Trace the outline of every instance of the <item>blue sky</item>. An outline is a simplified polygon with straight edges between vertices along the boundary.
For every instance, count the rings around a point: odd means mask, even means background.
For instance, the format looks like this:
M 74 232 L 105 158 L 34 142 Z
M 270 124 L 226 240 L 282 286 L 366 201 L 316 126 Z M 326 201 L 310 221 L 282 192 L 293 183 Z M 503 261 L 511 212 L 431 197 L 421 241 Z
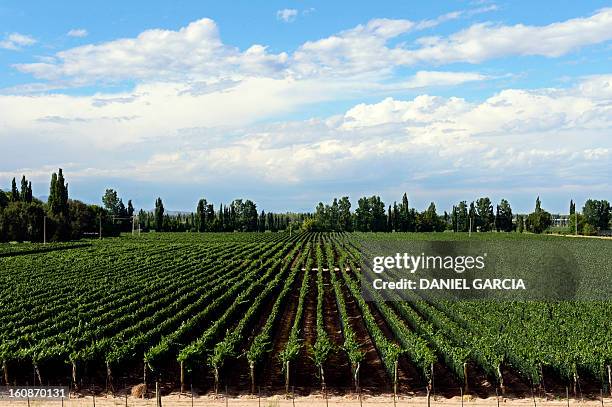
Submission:
M 549 211 L 566 212 L 569 199 L 612 198 L 610 167 L 612 152 L 612 11 L 610 2 L 533 2 L 519 1 L 393 2 L 253 1 L 225 2 L 184 1 L 114 2 L 21 2 L 9 0 L 0 4 L 0 151 L 0 176 L 4 190 L 12 177 L 24 174 L 34 181 L 35 195 L 45 195 L 50 172 L 60 166 L 65 170 L 73 197 L 98 203 L 105 188 L 113 187 L 140 207 L 151 208 L 156 197 L 161 195 L 169 209 L 190 210 L 201 196 L 217 203 L 240 197 L 252 198 L 265 210 L 311 210 L 317 202 L 348 194 L 354 202 L 362 195 L 380 194 L 388 204 L 407 191 L 414 205 L 422 210 L 433 199 L 442 211 L 460 200 L 472 200 L 484 195 L 509 199 L 517 211 L 530 211 L 538 194 Z

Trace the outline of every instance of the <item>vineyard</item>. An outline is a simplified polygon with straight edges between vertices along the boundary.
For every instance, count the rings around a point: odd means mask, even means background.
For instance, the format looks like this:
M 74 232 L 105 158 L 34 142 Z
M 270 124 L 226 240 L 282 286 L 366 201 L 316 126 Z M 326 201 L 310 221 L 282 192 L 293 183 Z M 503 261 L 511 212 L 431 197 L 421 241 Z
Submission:
M 93 242 L 0 248 L 0 340 L 1 384 L 63 384 L 80 391 L 113 391 L 143 382 L 152 387 L 157 381 L 164 392 L 179 391 L 215 392 L 227 389 L 236 394 L 261 392 L 309 394 L 322 391 L 340 394 L 353 392 L 458 395 L 461 391 L 484 397 L 497 392 L 529 398 L 534 394 L 599 396 L 600 391 L 610 393 L 612 354 L 612 302 L 601 301 L 445 301 L 409 293 L 409 301 L 386 301 L 373 289 L 367 295 L 376 301 L 366 301 L 360 281 L 370 272 L 362 265 L 364 239 L 378 240 L 377 235 L 333 233 L 165 233 L 91 241 Z M 474 239 L 491 239 L 511 246 L 514 240 L 556 239 L 575 253 L 579 262 L 590 262 L 597 253 L 609 256 L 612 242 L 546 237 L 512 237 L 484 234 Z M 393 234 L 393 238 L 409 245 L 412 239 L 465 239 L 464 234 L 433 234 L 417 237 L 411 234 Z M 597 266 L 600 273 L 611 273 L 608 260 Z

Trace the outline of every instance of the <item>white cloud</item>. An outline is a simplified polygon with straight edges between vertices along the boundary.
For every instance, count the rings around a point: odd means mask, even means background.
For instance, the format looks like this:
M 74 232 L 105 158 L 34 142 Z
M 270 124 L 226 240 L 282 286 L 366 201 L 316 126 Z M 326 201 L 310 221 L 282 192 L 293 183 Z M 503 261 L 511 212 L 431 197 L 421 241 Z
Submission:
M 404 36 L 461 16 L 461 11 L 425 21 L 376 19 L 328 37 L 302 44 L 292 53 L 274 53 L 258 43 L 243 50 L 223 43 L 216 22 L 204 18 L 177 30 L 147 30 L 135 37 L 77 47 L 40 59 L 37 63 L 18 65 L 18 69 L 41 79 L 38 83 L 19 86 L 0 94 L 0 149 L 7 152 L 2 168 L 31 168 L 32 173 L 48 176 L 47 169 L 69 161 L 72 176 L 90 179 L 128 175 L 142 181 L 187 179 L 217 185 L 290 185 L 297 186 L 328 185 L 349 179 L 382 189 L 403 182 L 434 189 L 441 180 L 468 191 L 470 182 L 519 187 L 590 184 L 610 191 L 609 165 L 612 155 L 612 75 L 588 76 L 569 89 L 505 89 L 481 101 L 431 95 L 431 88 L 495 79 L 490 73 L 436 70 L 420 65 L 478 61 L 508 55 L 538 55 L 553 57 L 610 39 L 610 8 L 588 17 L 542 26 L 477 24 L 449 36 L 421 38 L 411 43 L 402 42 Z M 356 104 L 341 115 L 307 120 L 260 124 L 313 104 L 330 101 L 361 100 L 366 96 L 371 100 L 380 96 L 380 102 Z M 137 86 L 128 91 L 79 96 L 43 92 L 67 86 L 136 80 Z M 33 154 L 30 163 L 9 152 L 20 147 L 31 152 L 33 145 L 45 154 Z M 425 93 L 415 97 L 389 98 L 387 94 L 406 91 Z M 16 47 L 32 44 L 20 37 L 8 37 Z M 397 67 L 412 67 L 398 75 Z
M 529 26 L 518 24 L 512 26 L 494 25 L 487 23 L 476 24 L 446 38 L 438 37 L 421 38 L 417 42 L 421 47 L 414 50 L 404 50 L 399 59 L 398 63 L 406 63 L 425 62 L 439 64 L 458 62 L 476 63 L 489 59 L 506 56 L 519 55 L 536 55 L 548 57 L 558 57 L 585 46 L 604 42 L 612 39 L 612 7 L 601 10 L 589 17 L 571 19 L 543 26 Z
M 588 17 L 576 18 L 543 26 L 478 24 L 445 37 L 420 37 L 411 43 L 397 42 L 401 36 L 434 26 L 477 10 L 471 10 L 448 13 L 432 20 L 414 21 L 402 19 L 376 19 L 322 39 L 305 42 L 290 54 L 286 52 L 271 53 L 265 45 L 254 44 L 245 50 L 223 43 L 215 22 L 207 18 L 195 21 L 177 31 L 156 29 L 144 31 L 135 38 L 125 38 L 94 45 L 86 45 L 59 52 L 38 62 L 14 65 L 17 69 L 38 79 L 75 85 L 133 80 L 146 81 L 156 80 L 173 81 L 199 80 L 203 81 L 240 80 L 247 77 L 288 78 L 339 78 L 360 81 L 366 76 L 375 81 L 387 80 L 398 68 L 422 65 L 441 65 L 459 62 L 476 63 L 494 58 L 517 55 L 537 55 L 545 57 L 557 57 L 590 45 L 612 40 L 612 8 L 603 9 Z M 292 19 L 298 10 L 279 10 L 279 18 Z
M 286 8 L 277 11 L 276 16 L 278 20 L 287 23 L 295 21 L 298 15 L 298 10 L 296 9 L 290 9 Z
M 247 76 L 273 76 L 286 61 L 288 55 L 281 53 L 276 55 L 268 54 L 265 47 L 255 44 L 243 52 L 234 47 L 223 44 L 219 36 L 217 25 L 211 19 L 200 19 L 177 31 L 156 29 L 144 31 L 135 38 L 124 38 L 96 45 L 86 45 L 59 52 L 49 61 L 15 65 L 20 71 L 34 75 L 37 79 L 52 80 L 68 79 L 80 83 L 87 83 L 95 81 L 117 81 L 127 79 L 145 80 L 203 78 L 241 78 Z
M 82 28 L 80 29 L 72 29 L 69 31 L 68 31 L 66 35 L 71 37 L 82 38 L 86 37 L 89 34 L 87 30 Z
M 589 17 L 572 19 L 543 26 L 527 26 L 520 24 L 509 26 L 480 23 L 446 37 L 421 37 L 409 46 L 402 43 L 393 47 L 388 46 L 389 40 L 410 32 L 434 26 L 448 19 L 459 18 L 460 12 L 450 13 L 433 20 L 425 20 L 417 23 L 406 20 L 377 19 L 330 37 L 315 41 L 307 42 L 300 47 L 293 56 L 292 69 L 303 74 L 332 72 L 338 76 L 376 71 L 387 72 L 396 67 L 423 64 L 441 65 L 459 62 L 476 63 L 495 58 L 517 55 L 537 55 L 547 57 L 558 57 L 585 46 L 601 43 L 612 39 L 612 8 L 601 10 Z
M 296 103 L 286 92 L 301 94 L 295 87 L 302 84 L 286 80 L 252 79 L 228 90 L 194 95 L 176 84 L 164 83 L 139 86 L 132 94 L 88 97 L 59 95 L 35 96 L 0 96 L 0 145 L 26 139 L 44 149 L 53 145 L 66 145 L 80 153 L 69 151 L 48 160 L 74 163 L 70 173 L 85 178 L 109 177 L 127 173 L 141 181 L 185 179 L 206 183 L 285 185 L 308 185 L 351 179 L 366 181 L 383 189 L 385 185 L 406 182 L 435 188 L 439 179 L 452 182 L 453 188 L 470 190 L 470 183 L 530 187 L 586 183 L 610 190 L 609 167 L 612 157 L 612 95 L 606 91 L 612 79 L 610 75 L 587 78 L 569 89 L 504 90 L 480 102 L 472 102 L 460 97 L 443 97 L 424 94 L 408 100 L 387 98 L 377 103 L 356 105 L 340 116 L 291 122 L 256 124 L 256 119 L 282 111 L 288 102 Z
M 26 46 L 30 46 L 36 43 L 36 40 L 31 36 L 18 33 L 13 33 L 6 35 L 4 39 L 0 41 L 0 49 L 17 50 L 21 49 L 21 48 Z

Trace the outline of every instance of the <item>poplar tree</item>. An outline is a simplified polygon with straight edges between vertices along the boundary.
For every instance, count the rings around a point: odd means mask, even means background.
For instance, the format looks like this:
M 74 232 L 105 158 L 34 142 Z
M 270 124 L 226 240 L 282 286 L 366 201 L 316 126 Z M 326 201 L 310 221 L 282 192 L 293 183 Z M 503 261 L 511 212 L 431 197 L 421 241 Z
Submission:
M 155 217 L 155 221 L 156 231 L 160 232 L 163 231 L 164 221 L 164 208 L 162 200 L 159 196 L 155 203 L 155 211 L 154 215 Z
M 128 200 L 128 202 L 127 213 L 128 217 L 133 217 L 133 216 L 135 212 L 132 202 L 132 200 Z
M 26 179 L 25 175 L 23 175 L 21 181 L 20 200 L 24 202 L 28 202 L 27 197 L 28 199 L 28 183 Z
M 17 202 L 20 200 L 20 196 L 19 192 L 17 188 L 16 179 L 14 178 L 12 179 L 11 194 L 11 201 L 13 202 Z

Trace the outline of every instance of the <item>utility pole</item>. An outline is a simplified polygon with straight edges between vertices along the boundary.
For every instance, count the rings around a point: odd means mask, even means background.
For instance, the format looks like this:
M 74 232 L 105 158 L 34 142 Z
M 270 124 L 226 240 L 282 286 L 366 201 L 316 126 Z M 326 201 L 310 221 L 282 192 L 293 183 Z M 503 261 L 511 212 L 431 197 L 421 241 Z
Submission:
M 47 217 L 45 214 L 43 221 L 43 244 L 47 245 L 45 244 L 47 243 L 46 236 L 46 225 Z

